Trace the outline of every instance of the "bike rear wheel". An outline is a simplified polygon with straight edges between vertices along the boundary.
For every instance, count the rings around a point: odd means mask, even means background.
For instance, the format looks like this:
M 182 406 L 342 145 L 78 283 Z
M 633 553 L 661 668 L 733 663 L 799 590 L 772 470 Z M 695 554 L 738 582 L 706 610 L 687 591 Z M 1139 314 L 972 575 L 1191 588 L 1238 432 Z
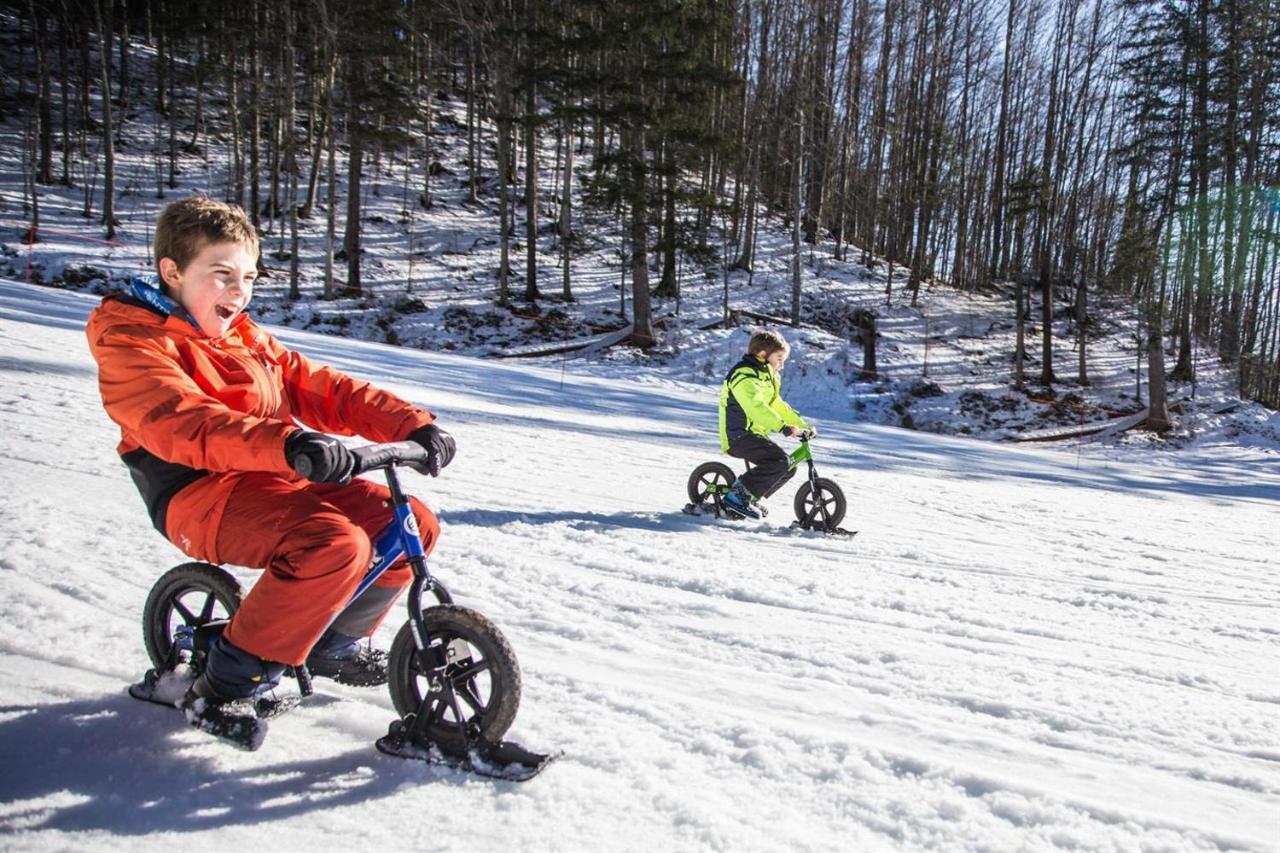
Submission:
M 240 606 L 243 596 L 241 585 L 225 570 L 215 565 L 199 562 L 180 564 L 165 573 L 153 586 L 147 598 L 143 613 L 143 639 L 148 654 L 155 668 L 164 668 L 184 662 L 174 657 L 174 638 L 179 628 L 185 626 L 194 629 L 214 621 L 229 619 Z
M 425 668 L 415 645 L 411 622 L 403 625 L 391 647 L 388 664 L 389 687 L 394 706 L 402 719 L 411 714 L 426 714 L 425 735 L 432 742 L 457 742 L 477 734 L 496 744 L 513 723 L 518 709 L 522 684 L 519 666 L 509 643 L 494 624 L 480 612 L 454 605 L 438 605 L 422 610 L 429 643 L 426 655 L 434 664 Z M 429 681 L 434 668 L 440 666 L 456 700 L 456 710 L 447 690 L 431 694 Z
M 727 492 L 736 478 L 736 474 L 728 465 L 718 462 L 706 462 L 694 469 L 689 478 L 687 488 L 689 499 L 695 505 L 714 503 Z
M 805 482 L 795 494 L 794 508 L 797 519 L 802 526 L 825 525 L 831 528 L 838 526 L 845 516 L 847 509 L 846 497 L 840 487 L 832 480 L 825 478 L 816 478 L 817 490 L 816 496 L 810 482 Z

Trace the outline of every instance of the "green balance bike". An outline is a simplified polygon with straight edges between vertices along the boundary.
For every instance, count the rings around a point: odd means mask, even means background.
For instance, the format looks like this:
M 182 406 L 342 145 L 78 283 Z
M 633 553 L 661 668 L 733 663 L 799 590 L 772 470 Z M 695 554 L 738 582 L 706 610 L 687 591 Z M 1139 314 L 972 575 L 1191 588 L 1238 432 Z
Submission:
M 796 518 L 792 527 L 835 535 L 851 536 L 857 533 L 840 527 L 847 510 L 847 500 L 840 486 L 831 479 L 818 476 L 810 444 L 812 433 L 805 431 L 799 434 L 800 446 L 790 454 L 788 470 L 793 470 L 801 464 L 807 464 L 807 477 L 796 492 L 793 505 Z M 690 502 L 683 507 L 685 512 L 692 515 L 712 514 L 719 518 L 737 518 L 723 508 L 723 500 L 738 475 L 725 463 L 714 461 L 703 463 L 695 468 L 688 479 L 687 491 Z M 757 503 L 756 508 L 764 515 L 768 515 L 765 508 Z

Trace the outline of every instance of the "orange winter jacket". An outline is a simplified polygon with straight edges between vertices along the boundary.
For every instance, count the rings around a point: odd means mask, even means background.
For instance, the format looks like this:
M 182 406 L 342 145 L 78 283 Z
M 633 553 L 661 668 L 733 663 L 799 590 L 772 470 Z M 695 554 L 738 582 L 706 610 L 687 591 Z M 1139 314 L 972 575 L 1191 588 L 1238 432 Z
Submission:
M 228 494 L 237 478 L 218 475 L 261 470 L 296 479 L 284 455 L 284 439 L 299 428 L 294 419 L 320 431 L 343 435 L 357 434 L 376 442 L 402 440 L 435 416 L 373 386 L 328 367 L 314 365 L 303 356 L 286 348 L 242 313 L 224 336 L 212 340 L 180 316 L 165 314 L 133 296 L 110 295 L 91 313 L 86 330 L 90 348 L 98 366 L 100 391 L 107 414 L 121 429 L 120 453 L 144 499 L 154 524 L 164 534 L 167 505 L 176 493 L 201 479 L 226 480 L 203 488 Z M 221 514 L 220 505 L 208 520 L 215 524 Z

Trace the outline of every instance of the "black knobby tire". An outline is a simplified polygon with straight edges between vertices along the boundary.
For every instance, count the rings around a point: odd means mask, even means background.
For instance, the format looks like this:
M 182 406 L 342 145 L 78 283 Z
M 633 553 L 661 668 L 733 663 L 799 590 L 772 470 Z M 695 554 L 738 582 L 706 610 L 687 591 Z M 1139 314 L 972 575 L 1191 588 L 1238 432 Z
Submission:
M 846 513 L 847 507 L 846 497 L 840 487 L 832 480 L 825 478 L 817 478 L 818 499 L 824 504 L 827 513 L 826 524 L 833 528 L 839 525 Z M 824 522 L 822 510 L 816 506 L 810 483 L 806 481 L 795 494 L 794 508 L 797 519 L 802 525 L 807 522 L 814 526 L 821 526 Z
M 716 503 L 716 495 L 723 495 L 736 479 L 736 474 L 728 465 L 718 462 L 707 462 L 698 466 L 690 475 L 687 488 L 689 500 L 695 505 L 712 504 Z
M 522 684 L 519 666 L 511 647 L 496 625 L 479 612 L 455 605 L 441 605 L 424 609 L 423 614 L 431 649 L 446 651 L 447 659 L 445 674 L 452 684 L 462 711 L 461 722 L 447 700 L 435 701 L 421 712 L 429 715 L 425 735 L 433 742 L 456 742 L 467 733 L 482 735 L 488 741 L 497 743 L 513 723 L 518 709 Z M 418 712 L 428 691 L 427 679 L 419 660 L 410 623 L 406 622 L 397 635 L 390 650 L 388 665 L 389 686 L 394 706 L 402 719 Z
M 230 618 L 242 604 L 243 592 L 235 578 L 218 566 L 200 562 L 192 562 L 179 565 L 165 573 L 152 587 L 143 610 L 143 635 L 145 647 L 153 665 L 160 669 L 177 662 L 170 659 L 175 631 L 179 625 L 198 627 L 212 621 Z

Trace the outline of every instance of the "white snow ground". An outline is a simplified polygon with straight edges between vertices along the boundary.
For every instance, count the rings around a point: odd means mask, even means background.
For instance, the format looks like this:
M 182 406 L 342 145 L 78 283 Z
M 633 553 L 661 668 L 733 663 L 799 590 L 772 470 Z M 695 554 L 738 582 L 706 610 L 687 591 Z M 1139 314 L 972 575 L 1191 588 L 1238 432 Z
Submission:
M 218 849 L 505 850 L 1280 850 L 1280 582 L 1273 571 L 1280 478 L 1273 449 L 1222 445 L 1143 457 L 1136 451 L 1026 448 L 860 424 L 808 407 L 823 432 L 815 447 L 821 470 L 849 493 L 851 542 L 788 530 L 790 488 L 765 524 L 735 526 L 680 514 L 687 473 L 715 455 L 714 387 L 640 375 L 589 376 L 577 370 L 416 351 L 283 329 L 286 342 L 432 408 L 459 440 L 460 456 L 438 481 L 407 474 L 411 488 L 439 511 L 444 533 L 432 564 L 460 601 L 490 614 L 515 646 L 526 678 L 513 738 L 566 755 L 531 783 L 497 783 L 379 755 L 371 746 L 393 716 L 388 694 L 321 683 L 313 700 L 275 723 L 261 751 L 240 754 L 184 726 L 176 713 L 128 699 L 124 687 L 147 667 L 138 620 L 151 581 L 183 557 L 154 531 L 114 449 L 118 434 L 101 409 L 82 329 L 95 297 L 0 282 L 0 797 L 0 849 L 29 851 Z M 393 618 L 378 636 L 385 645 L 402 620 Z

